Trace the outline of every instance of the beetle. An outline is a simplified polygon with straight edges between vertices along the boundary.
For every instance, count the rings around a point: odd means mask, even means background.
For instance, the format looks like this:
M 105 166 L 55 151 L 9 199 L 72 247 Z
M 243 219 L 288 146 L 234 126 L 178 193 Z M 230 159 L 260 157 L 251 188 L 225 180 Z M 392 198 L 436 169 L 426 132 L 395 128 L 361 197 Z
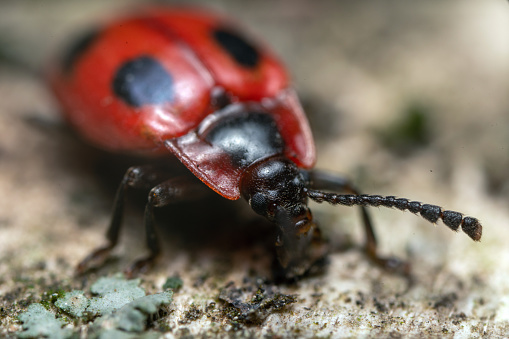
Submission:
M 433 205 L 390 196 L 360 194 L 350 181 L 340 176 L 314 169 L 315 148 L 309 124 L 285 68 L 268 48 L 245 33 L 229 18 L 197 9 L 152 7 L 107 23 L 75 43 L 49 73 L 49 81 L 66 119 L 85 139 L 106 150 L 178 158 L 199 180 L 194 181 L 181 177 L 173 177 L 155 166 L 136 166 L 128 169 L 117 191 L 106 245 L 95 250 L 78 265 L 77 272 L 83 272 L 104 262 L 118 241 L 127 189 L 151 187 L 144 213 L 144 224 L 149 254 L 136 261 L 125 271 L 134 276 L 150 267 L 161 250 L 156 234 L 153 209 L 193 196 L 205 185 L 228 200 L 245 199 L 253 210 L 276 225 L 279 234 L 275 242 L 277 258 L 286 279 L 294 279 L 306 274 L 315 263 L 326 255 L 328 249 L 308 206 L 309 200 L 337 205 L 360 206 L 366 238 L 365 251 L 375 263 L 389 270 L 407 273 L 409 265 L 396 259 L 380 257 L 377 251 L 377 243 L 367 206 L 381 206 L 407 210 L 435 224 L 440 219 L 455 232 L 460 228 L 475 241 L 481 240 L 482 226 L 477 219 Z

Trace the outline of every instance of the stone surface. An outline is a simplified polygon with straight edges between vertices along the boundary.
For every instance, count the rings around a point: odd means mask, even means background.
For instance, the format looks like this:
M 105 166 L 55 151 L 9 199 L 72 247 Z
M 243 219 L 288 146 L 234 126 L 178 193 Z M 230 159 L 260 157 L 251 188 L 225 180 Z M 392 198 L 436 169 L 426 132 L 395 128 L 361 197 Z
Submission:
M 361 251 L 362 236 L 358 212 L 350 208 L 311 204 L 314 215 L 335 247 L 325 272 L 290 285 L 275 286 L 282 295 L 296 295 L 296 302 L 266 316 L 260 324 L 234 323 L 219 296 L 230 281 L 243 290 L 243 303 L 256 296 L 258 278 L 270 278 L 272 237 L 244 204 L 219 200 L 182 204 L 159 215 L 165 253 L 154 269 L 142 276 L 141 285 L 149 294 L 160 293 L 167 278 L 178 275 L 183 281 L 167 313 L 152 329 L 176 337 L 191 335 L 223 336 L 338 337 L 422 336 L 429 337 L 500 337 L 509 332 L 509 246 L 508 178 L 509 44 L 509 14 L 507 1 L 486 0 L 353 2 L 349 1 L 243 1 L 225 0 L 208 5 L 233 16 L 267 41 L 287 63 L 303 100 L 317 141 L 318 167 L 343 173 L 352 178 L 366 193 L 403 196 L 478 217 L 484 224 L 483 240 L 476 244 L 463 234 L 455 234 L 440 223 L 435 227 L 408 213 L 372 208 L 382 252 L 406 258 L 412 263 L 414 283 L 409 289 L 403 278 L 386 273 L 369 263 Z M 114 257 L 103 268 L 84 277 L 74 277 L 73 267 L 93 248 L 102 244 L 116 185 L 130 162 L 122 158 L 111 168 L 110 157 L 86 146 L 64 127 L 42 77 L 46 62 L 73 36 L 91 24 L 143 1 L 15 1 L 0 2 L 0 205 L 0 336 L 12 336 L 23 327 L 17 316 L 28 310 L 30 304 L 54 302 L 67 291 L 88 289 L 98 278 L 118 272 L 145 253 L 142 225 L 142 209 L 135 198 L 125 217 L 126 228 Z M 412 143 L 411 147 L 400 149 L 401 143 Z M 401 135 L 394 140 L 386 135 Z

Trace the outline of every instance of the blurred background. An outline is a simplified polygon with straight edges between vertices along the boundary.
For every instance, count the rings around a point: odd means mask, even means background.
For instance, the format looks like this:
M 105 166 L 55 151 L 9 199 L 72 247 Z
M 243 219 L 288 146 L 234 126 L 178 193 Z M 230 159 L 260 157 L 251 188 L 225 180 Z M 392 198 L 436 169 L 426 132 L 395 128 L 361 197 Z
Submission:
M 375 1 L 181 1 L 181 4 L 206 7 L 229 15 L 274 50 L 287 65 L 310 120 L 317 145 L 318 167 L 350 177 L 365 193 L 395 195 L 438 205 L 479 218 L 485 224 L 482 243 L 474 243 L 463 234 L 454 234 L 440 223 L 435 228 L 409 213 L 373 208 L 382 252 L 411 260 L 417 285 L 405 294 L 405 282 L 372 266 L 359 251 L 363 236 L 357 210 L 312 204 L 312 208 L 327 237 L 342 250 L 332 254 L 326 273 L 283 288 L 302 297 L 300 303 L 289 312 L 272 316 L 263 324 L 249 330 L 256 335 L 263 333 L 321 335 L 371 335 L 383 333 L 478 336 L 503 334 L 509 322 L 509 246 L 509 211 L 509 3 L 501 0 L 464 0 L 413 2 L 401 0 Z M 82 31 L 119 14 L 145 4 L 179 4 L 171 1 L 135 1 L 1 0 L 0 9 L 0 277 L 1 334 L 12 333 L 19 325 L 13 315 L 23 310 L 29 294 L 34 300 L 50 284 L 78 287 L 87 283 L 72 277 L 73 265 L 92 248 L 102 243 L 118 173 L 112 174 L 111 189 L 96 175 L 106 156 L 98 156 L 63 127 L 56 105 L 44 82 L 45 65 Z M 179 316 L 192 301 L 214 299 L 219 286 L 230 280 L 240 282 L 248 269 L 270 277 L 264 245 L 256 243 L 250 248 L 232 249 L 230 261 L 215 284 L 183 289 L 169 321 L 176 336 Z M 177 271 L 185 281 L 193 281 L 202 269 L 215 276 L 213 258 L 221 258 L 221 248 L 209 244 L 204 252 L 196 245 L 191 253 L 181 243 L 156 269 L 144 278 L 153 287 L 164 277 Z M 119 270 L 145 249 L 144 245 L 131 238 L 118 251 L 117 261 L 100 275 Z M 204 334 L 211 325 L 204 317 L 189 333 Z M 135 211 L 126 218 L 136 231 L 142 215 Z M 452 302 L 441 308 L 432 306 L 453 292 Z M 358 301 L 360 292 L 367 303 L 345 303 L 347 295 Z M 390 311 L 382 312 L 374 300 L 381 301 Z M 351 313 L 364 315 L 356 322 L 346 315 Z M 450 319 L 450 315 L 463 315 L 459 324 Z M 344 243 L 353 244 L 353 249 L 345 250 Z M 317 292 L 327 296 L 312 297 Z

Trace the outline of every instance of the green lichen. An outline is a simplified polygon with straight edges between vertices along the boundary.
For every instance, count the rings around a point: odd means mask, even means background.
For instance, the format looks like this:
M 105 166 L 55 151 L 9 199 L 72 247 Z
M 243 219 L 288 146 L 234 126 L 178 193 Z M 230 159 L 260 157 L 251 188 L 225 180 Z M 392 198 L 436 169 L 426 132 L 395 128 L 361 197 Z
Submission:
M 176 290 L 180 289 L 183 285 L 183 282 L 181 278 L 177 276 L 172 276 L 174 277 L 169 277 L 163 285 L 163 290 L 167 290 L 169 289 Z
M 57 319 L 54 314 L 50 312 L 42 305 L 38 303 L 36 303 L 29 306 L 26 312 L 22 313 L 18 318 L 23 324 L 22 327 L 23 331 L 16 334 L 20 338 L 32 338 L 36 337 L 51 338 L 67 338 L 71 336 L 72 332 L 70 329 L 62 329 L 62 326 L 66 323 L 61 319 Z
M 51 289 L 43 293 L 40 304 L 44 306 L 46 309 L 50 310 L 53 304 L 66 293 L 63 289 L 59 288 L 54 288 L 56 289 Z
M 130 333 L 115 329 L 110 329 L 97 334 L 97 336 L 91 335 L 90 338 L 105 339 L 156 339 L 161 337 L 161 333 L 153 331 L 149 331 L 145 333 Z
M 375 134 L 384 146 L 396 154 L 402 156 L 406 156 L 410 155 L 416 150 L 424 147 L 428 145 L 430 140 L 430 122 L 431 110 L 428 106 L 418 103 L 410 103 L 399 115 L 395 121 L 391 122 L 383 129 L 378 130 Z
M 139 288 L 140 281 L 139 279 L 127 280 L 120 276 L 116 276 L 112 277 L 106 277 L 100 278 L 97 282 L 92 285 L 90 289 L 92 293 L 99 296 L 90 299 L 90 304 L 87 309 L 88 314 L 91 316 L 98 316 L 112 313 L 113 311 L 138 298 L 145 296 L 145 292 L 140 286 Z
M 83 291 L 77 290 L 72 291 L 64 293 L 64 295 L 55 302 L 55 306 L 70 315 L 74 317 L 79 318 L 83 317 L 89 305 L 89 299 L 85 296 Z
M 60 338 L 68 338 L 72 336 L 79 336 L 79 331 L 71 328 L 61 329 L 65 324 L 83 320 L 87 321 L 96 317 L 87 335 L 91 338 L 156 338 L 160 336 L 159 332 L 146 330 L 149 323 L 159 312 L 162 306 L 171 303 L 173 291 L 167 291 L 153 295 L 145 296 L 145 292 L 139 285 L 141 280 L 125 280 L 121 275 L 108 278 L 101 278 L 91 286 L 90 290 L 95 296 L 91 298 L 87 298 L 84 291 L 76 290 L 69 292 L 60 291 L 56 292 L 51 291 L 43 295 L 44 305 L 40 303 L 30 305 L 27 311 L 19 316 L 19 320 L 23 323 L 23 330 L 16 335 L 21 338 L 43 337 Z M 57 319 L 51 311 L 55 307 L 69 315 L 66 322 L 62 317 Z
M 119 330 L 130 333 L 140 333 L 145 331 L 149 318 L 157 314 L 161 306 L 169 304 L 172 300 L 173 292 L 169 291 L 160 293 L 139 298 L 127 304 L 121 308 L 108 315 L 103 316 L 97 319 L 93 324 L 91 328 L 92 337 L 97 338 L 106 337 L 110 338 L 112 336 L 117 335 Z

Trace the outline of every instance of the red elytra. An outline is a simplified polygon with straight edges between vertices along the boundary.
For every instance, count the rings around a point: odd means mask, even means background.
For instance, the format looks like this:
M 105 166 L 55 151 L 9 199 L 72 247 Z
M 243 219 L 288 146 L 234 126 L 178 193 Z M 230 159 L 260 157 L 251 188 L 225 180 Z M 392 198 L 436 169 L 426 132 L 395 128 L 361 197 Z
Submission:
M 187 166 L 194 174 L 215 191 L 229 199 L 240 199 L 239 183 L 242 170 L 220 159 L 227 157 L 222 150 L 203 141 L 195 130 L 207 117 L 218 110 L 214 95 L 227 95 L 230 103 L 242 105 L 258 105 L 266 112 L 272 115 L 284 139 L 286 156 L 303 168 L 311 168 L 315 161 L 315 150 L 311 131 L 298 99 L 289 84 L 287 71 L 270 50 L 263 46 L 256 45 L 257 59 L 255 67 L 244 67 L 210 36 L 219 29 L 238 33 L 238 28 L 228 18 L 193 9 L 170 9 L 152 8 L 102 27 L 100 31 L 73 50 L 71 65 L 56 67 L 51 72 L 50 81 L 56 95 L 64 108 L 65 118 L 82 134 L 95 145 L 108 150 L 141 153 L 163 153 L 169 150 Z M 140 56 L 151 56 L 173 77 L 170 90 L 173 94 L 171 101 L 133 106 L 120 99 L 112 90 L 112 81 L 121 65 Z
M 194 9 L 150 8 L 114 21 L 86 36 L 71 48 L 61 63 L 52 66 L 49 76 L 51 85 L 68 121 L 87 139 L 98 146 L 111 151 L 166 155 L 174 154 L 198 178 L 223 197 L 234 200 L 243 197 L 253 210 L 278 226 L 276 249 L 283 280 L 295 279 L 311 271 L 315 264 L 323 261 L 327 248 L 308 206 L 308 201 L 325 202 L 335 205 L 360 206 L 366 235 L 365 253 L 376 263 L 386 269 L 408 274 L 409 265 L 394 258 L 383 258 L 378 255 L 376 238 L 366 206 L 392 207 L 418 214 L 433 224 L 440 219 L 455 232 L 460 228 L 476 242 L 482 237 L 482 226 L 478 220 L 437 206 L 392 196 L 362 195 L 347 179 L 314 169 L 315 149 L 309 125 L 283 66 L 267 48 L 244 35 L 233 22 L 223 16 Z M 135 166 L 127 171 L 117 192 L 112 219 L 107 234 L 108 244 L 95 250 L 77 267 L 80 273 L 103 261 L 118 242 L 126 189 L 151 187 L 145 210 L 146 239 L 150 254 L 134 263 L 128 270 L 130 274 L 142 271 L 153 262 L 161 250 L 157 240 L 153 210 L 184 198 L 195 198 L 196 189 L 204 188 L 200 181 L 182 177 L 174 177 L 153 167 Z M 324 191 L 343 191 L 350 194 L 328 193 Z

